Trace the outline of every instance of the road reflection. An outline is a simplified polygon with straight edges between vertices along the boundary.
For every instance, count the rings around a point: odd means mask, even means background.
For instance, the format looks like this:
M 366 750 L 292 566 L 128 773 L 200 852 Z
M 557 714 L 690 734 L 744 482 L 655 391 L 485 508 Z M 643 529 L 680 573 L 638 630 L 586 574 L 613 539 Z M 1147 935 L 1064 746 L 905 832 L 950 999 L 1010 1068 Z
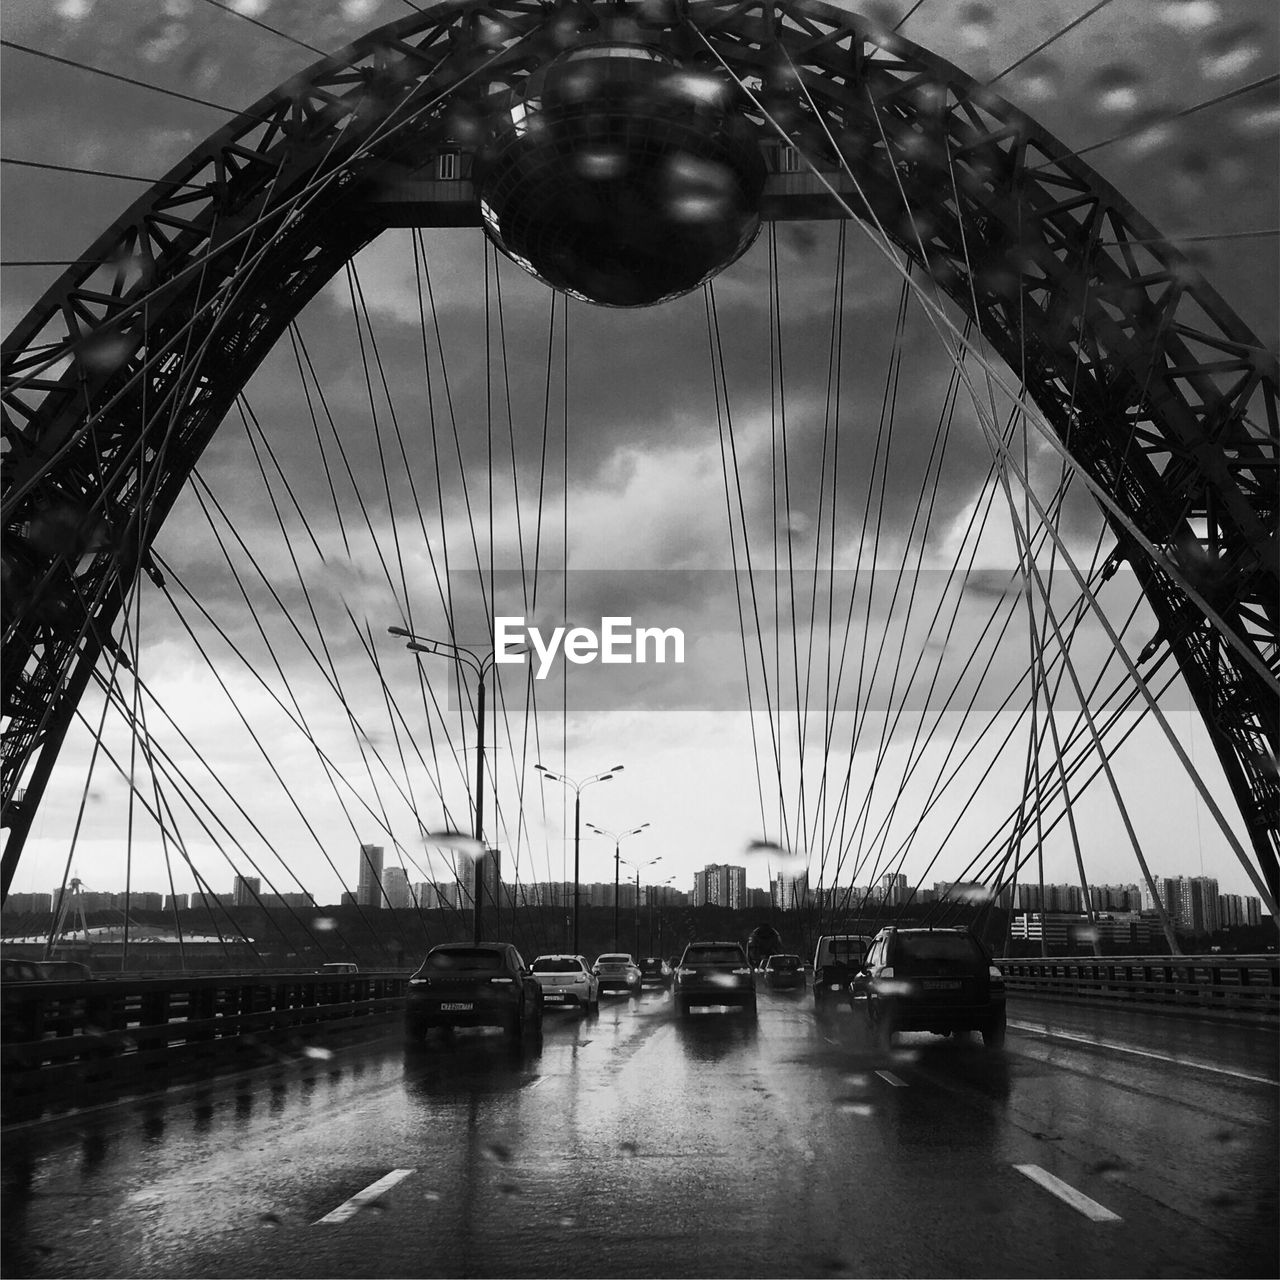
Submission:
M 699 1009 L 685 1016 L 673 1019 L 685 1058 L 695 1062 L 716 1062 L 755 1042 L 759 1033 L 756 1019 L 736 1009 L 711 1007 L 705 1010 Z
M 529 1072 L 542 1054 L 542 1036 L 530 1034 L 518 1041 L 482 1030 L 430 1034 L 424 1042 L 405 1044 L 403 1059 L 405 1092 L 411 1097 L 457 1099 L 517 1090 L 529 1082 Z

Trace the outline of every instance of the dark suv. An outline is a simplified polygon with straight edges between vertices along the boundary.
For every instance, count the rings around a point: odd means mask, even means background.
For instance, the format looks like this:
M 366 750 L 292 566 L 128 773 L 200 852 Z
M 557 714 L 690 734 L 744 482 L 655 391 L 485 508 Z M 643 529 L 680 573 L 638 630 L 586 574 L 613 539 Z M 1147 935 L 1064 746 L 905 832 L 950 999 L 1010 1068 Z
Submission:
M 674 998 L 677 1014 L 687 1015 L 693 1005 L 737 1005 L 750 1015 L 755 1017 L 757 1005 L 753 974 L 742 945 L 730 942 L 695 942 L 688 945 L 675 971 Z
M 875 936 L 862 969 L 851 980 L 849 995 L 855 1015 L 863 1014 L 869 1032 L 881 1048 L 889 1048 L 896 1031 L 925 1031 L 946 1035 L 972 1030 L 980 1031 L 988 1049 L 1004 1044 L 1007 1023 L 1004 977 L 980 942 L 967 928 L 938 929 L 890 927 Z
M 499 1025 L 512 1038 L 520 1038 L 526 1029 L 541 1030 L 543 1011 L 543 990 L 512 945 L 497 942 L 471 944 L 443 943 L 431 949 L 420 967 L 409 980 L 405 1009 L 405 1034 L 409 1040 L 421 1040 L 430 1027 Z

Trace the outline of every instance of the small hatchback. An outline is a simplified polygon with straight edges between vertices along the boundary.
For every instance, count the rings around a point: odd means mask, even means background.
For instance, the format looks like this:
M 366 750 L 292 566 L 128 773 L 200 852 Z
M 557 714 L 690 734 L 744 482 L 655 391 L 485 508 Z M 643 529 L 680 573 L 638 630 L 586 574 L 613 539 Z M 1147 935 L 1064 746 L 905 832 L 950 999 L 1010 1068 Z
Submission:
M 783 953 L 769 956 L 761 967 L 766 986 L 772 990 L 804 991 L 806 984 L 806 975 L 799 955 Z
M 593 968 L 593 972 L 599 980 L 599 987 L 601 992 L 622 990 L 631 993 L 639 992 L 641 985 L 641 972 L 629 953 L 607 953 L 599 956 Z
M 500 1026 L 510 1038 L 519 1039 L 527 1029 L 541 1029 L 543 1006 L 543 990 L 512 945 L 496 942 L 471 944 L 447 943 L 431 948 L 419 969 L 409 978 L 405 1010 L 405 1034 L 409 1040 L 421 1040 L 430 1027 Z
M 671 985 L 673 978 L 673 970 L 666 960 L 660 957 L 651 956 L 642 958 L 639 965 L 641 976 L 641 986 L 666 988 Z
M 739 943 L 730 942 L 695 942 L 688 945 L 675 972 L 674 999 L 677 1013 L 683 1016 L 688 1014 L 693 1006 L 739 1006 L 752 1017 L 756 1015 L 757 1003 L 753 972 L 749 965 L 745 951 Z
M 1004 1044 L 1006 1027 L 1006 993 L 1003 975 L 980 942 L 967 928 L 950 929 L 892 928 L 883 929 L 873 941 L 864 966 L 854 977 L 849 996 L 855 1015 L 861 1013 L 870 1034 L 881 1048 L 889 1048 L 897 1031 L 925 1031 L 947 1036 L 973 1030 L 980 1032 L 987 1048 L 997 1048 Z
M 573 1007 L 586 1011 L 597 1011 L 599 1000 L 599 983 L 582 955 L 545 955 L 535 958 L 531 966 L 532 974 L 542 989 L 544 1004 L 548 1007 Z

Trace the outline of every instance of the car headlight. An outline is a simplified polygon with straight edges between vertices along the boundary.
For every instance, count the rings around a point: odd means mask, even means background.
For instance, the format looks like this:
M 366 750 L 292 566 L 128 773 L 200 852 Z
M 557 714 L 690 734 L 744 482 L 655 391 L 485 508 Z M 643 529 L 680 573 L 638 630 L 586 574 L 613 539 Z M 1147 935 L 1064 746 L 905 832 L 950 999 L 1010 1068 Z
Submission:
M 416 977 L 409 978 L 409 986 L 429 985 L 429 979 Z

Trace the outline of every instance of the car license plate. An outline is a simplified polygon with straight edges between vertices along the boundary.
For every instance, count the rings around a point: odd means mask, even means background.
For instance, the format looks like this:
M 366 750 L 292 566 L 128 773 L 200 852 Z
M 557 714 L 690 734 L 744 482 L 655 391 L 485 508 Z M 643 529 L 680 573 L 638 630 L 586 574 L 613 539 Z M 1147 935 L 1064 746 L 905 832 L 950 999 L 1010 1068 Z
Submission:
M 443 1002 L 440 1007 L 442 1011 L 472 1011 L 474 1006 L 472 1002 Z
M 922 984 L 925 990 L 960 990 L 962 985 L 961 980 L 925 979 Z
M 561 993 L 546 993 L 544 996 L 544 1001 L 553 1002 L 562 1002 L 566 997 Z

